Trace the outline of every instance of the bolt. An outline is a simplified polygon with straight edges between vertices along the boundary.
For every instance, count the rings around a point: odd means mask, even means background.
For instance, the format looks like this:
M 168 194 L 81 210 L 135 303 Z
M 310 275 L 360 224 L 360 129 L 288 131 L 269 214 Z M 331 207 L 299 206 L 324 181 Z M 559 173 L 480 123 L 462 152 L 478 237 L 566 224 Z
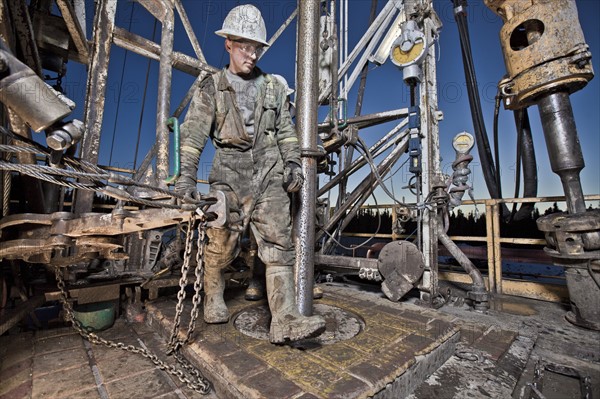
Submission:
M 584 59 L 577 61 L 577 66 L 580 70 L 581 69 L 585 68 L 586 65 L 588 65 L 589 61 L 590 60 Z
M 55 150 L 60 150 L 58 151 L 65 149 L 67 142 L 64 138 L 59 136 L 55 134 L 51 134 L 53 135 L 48 136 L 46 140 L 48 147 L 49 147 Z

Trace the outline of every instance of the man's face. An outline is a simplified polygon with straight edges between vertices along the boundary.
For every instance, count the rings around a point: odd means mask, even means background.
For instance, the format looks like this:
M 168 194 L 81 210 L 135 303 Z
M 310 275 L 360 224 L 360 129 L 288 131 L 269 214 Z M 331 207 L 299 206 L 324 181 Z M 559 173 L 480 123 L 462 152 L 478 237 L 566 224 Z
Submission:
M 251 73 L 255 66 L 258 59 L 263 51 L 263 45 L 254 42 L 241 39 L 237 40 L 226 38 L 225 45 L 227 51 L 230 55 L 230 61 L 229 70 L 236 75 L 247 75 Z

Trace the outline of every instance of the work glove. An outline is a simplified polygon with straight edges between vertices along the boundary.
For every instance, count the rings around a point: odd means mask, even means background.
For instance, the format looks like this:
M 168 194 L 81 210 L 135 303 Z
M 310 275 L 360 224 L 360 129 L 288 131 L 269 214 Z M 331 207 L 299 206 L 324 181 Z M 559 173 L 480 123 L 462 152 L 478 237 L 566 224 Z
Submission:
M 198 192 L 195 186 L 195 182 L 185 176 L 180 176 L 175 185 L 175 192 L 183 197 L 183 203 L 197 203 L 201 200 L 201 196 Z
M 291 193 L 299 191 L 304 181 L 304 177 L 302 174 L 301 166 L 293 162 L 288 162 L 284 169 L 284 181 L 283 186 L 286 191 Z

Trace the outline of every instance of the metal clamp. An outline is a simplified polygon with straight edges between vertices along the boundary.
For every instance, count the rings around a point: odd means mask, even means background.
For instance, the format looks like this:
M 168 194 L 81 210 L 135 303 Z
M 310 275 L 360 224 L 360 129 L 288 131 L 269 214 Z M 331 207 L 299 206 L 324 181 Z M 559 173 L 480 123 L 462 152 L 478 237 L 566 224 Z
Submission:
M 377 269 L 362 267 L 359 270 L 359 278 L 374 281 L 382 281 L 382 277 Z

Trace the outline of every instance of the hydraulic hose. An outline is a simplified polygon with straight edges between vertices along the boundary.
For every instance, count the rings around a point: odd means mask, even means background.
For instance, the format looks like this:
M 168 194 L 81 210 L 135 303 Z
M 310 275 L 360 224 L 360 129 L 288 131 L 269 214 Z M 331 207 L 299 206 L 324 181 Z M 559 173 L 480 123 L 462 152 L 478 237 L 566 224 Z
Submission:
M 537 167 L 534 144 L 527 110 L 526 108 L 514 112 L 515 122 L 518 134 L 517 149 L 517 163 L 515 193 L 515 198 L 519 196 L 521 168 L 523 177 L 523 197 L 536 197 L 538 185 L 537 176 Z M 517 212 L 515 203 L 511 213 L 511 220 L 519 221 L 530 217 L 534 207 L 533 203 L 523 203 Z
M 491 197 L 497 199 L 502 197 L 500 181 L 500 176 L 496 172 L 486 129 L 484 123 L 477 83 L 471 48 L 466 13 L 466 0 L 452 0 L 454 7 L 454 15 L 457 23 L 459 34 L 463 63 L 472 118 L 479 156 L 482 165 L 482 169 L 488 190 Z M 503 215 L 508 216 L 509 212 L 507 206 L 503 203 Z

